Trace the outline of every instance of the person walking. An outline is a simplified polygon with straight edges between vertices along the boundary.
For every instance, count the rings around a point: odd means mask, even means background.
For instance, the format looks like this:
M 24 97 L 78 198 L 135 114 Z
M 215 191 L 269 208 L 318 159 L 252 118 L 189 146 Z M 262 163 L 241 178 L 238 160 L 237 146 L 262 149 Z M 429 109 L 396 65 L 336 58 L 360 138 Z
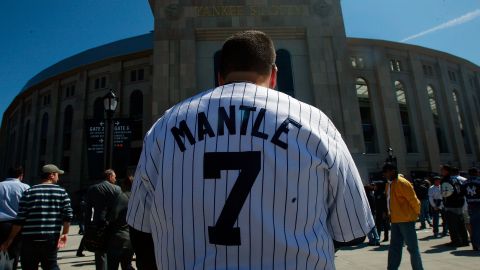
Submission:
M 114 203 L 122 192 L 120 187 L 116 183 L 116 175 L 113 169 L 107 169 L 104 173 L 104 180 L 88 188 L 85 196 L 86 212 L 85 214 L 86 218 L 85 222 L 86 230 L 83 238 L 87 237 L 89 232 L 88 227 L 93 224 L 95 228 L 105 230 L 105 244 L 102 250 L 95 251 L 95 260 L 96 270 L 108 270 L 107 262 L 108 262 L 106 250 L 107 243 L 111 232 L 109 231 L 107 217 L 114 207 Z
M 20 200 L 25 190 L 31 187 L 23 182 L 24 172 L 22 166 L 9 168 L 8 177 L 2 182 L 0 182 L 0 243 L 3 243 L 8 237 L 12 229 L 13 224 L 16 219 Z M 19 237 L 15 237 L 8 250 L 8 253 L 10 261 L 8 262 L 9 268 L 3 270 L 17 269 L 19 259 L 21 242 Z
M 439 225 L 440 213 L 443 220 L 442 225 L 443 223 L 442 236 L 445 236 L 447 232 L 446 224 L 444 216 L 444 212 L 443 199 L 441 191 L 441 176 L 433 176 L 433 185 L 429 188 L 428 192 L 429 202 L 433 210 L 432 212 L 433 232 L 435 238 L 440 237 L 439 230 Z
M 355 239 L 363 240 L 375 225 L 364 190 L 362 180 L 346 144 L 330 119 L 318 109 L 276 90 L 277 71 L 275 49 L 272 41 L 265 33 L 258 31 L 242 31 L 228 38 L 222 47 L 218 78 L 221 86 L 208 90 L 181 102 L 164 114 L 146 135 L 140 160 L 138 164 L 126 221 L 136 230 L 150 234 L 155 244 L 156 265 L 160 269 L 204 268 L 209 269 L 310 269 L 315 268 L 334 269 L 334 243 L 356 243 Z
M 406 244 L 410 255 L 411 266 L 413 270 L 422 270 L 423 266 L 419 248 L 415 226 L 416 221 L 420 213 L 420 202 L 416 196 L 414 189 L 411 183 L 400 175 L 398 173 L 397 166 L 391 163 L 386 163 L 383 167 L 383 173 L 389 182 L 386 187 L 387 197 L 387 204 L 390 215 L 391 223 L 391 237 L 388 255 L 388 261 L 387 270 L 395 270 L 399 268 L 401 262 L 403 245 Z
M 133 180 L 133 176 L 128 176 L 122 183 L 122 193 L 117 198 L 113 205 L 112 210 L 107 214 L 108 228 L 109 234 L 107 247 L 106 251 L 107 255 L 107 262 L 108 270 L 118 270 L 119 264 L 122 270 L 135 270 L 132 266 L 132 259 L 134 252 L 130 241 L 129 228 L 126 219 L 127 210 L 131 192 L 131 188 Z
M 460 179 L 458 175 L 458 169 L 447 165 L 442 165 L 441 172 L 443 177 L 441 186 L 443 199 L 443 203 L 445 208 L 445 216 L 448 228 L 450 234 L 451 242 L 447 243 L 446 246 L 459 247 L 469 246 L 468 236 L 465 221 L 464 211 L 465 205 L 465 196 L 462 189 L 464 183 L 463 179 Z
M 371 208 L 371 212 L 374 217 L 375 215 L 376 210 L 375 207 L 375 197 L 374 193 L 375 187 L 375 183 L 371 183 L 371 184 L 365 186 L 365 190 L 370 208 Z M 375 225 L 368 234 L 367 236 L 369 240 L 368 245 L 371 246 L 380 246 L 380 237 L 378 233 L 377 228 Z
M 430 186 L 430 184 L 428 180 L 424 179 L 416 179 L 414 182 L 414 189 L 417 197 L 420 201 L 420 215 L 419 219 L 420 223 L 420 229 L 426 229 L 426 223 L 428 223 L 432 228 L 432 224 L 430 218 L 430 204 L 429 200 L 428 193 Z
M 388 213 L 387 200 L 385 189 L 386 189 L 386 184 L 385 180 L 375 181 L 375 193 L 374 191 L 375 199 L 375 207 L 376 211 L 375 216 L 375 223 L 378 229 L 379 239 L 381 236 L 382 230 L 384 234 L 382 242 L 388 242 L 389 238 L 390 222 Z
M 57 256 L 58 248 L 64 247 L 67 241 L 67 236 L 73 215 L 70 199 L 66 191 L 57 184 L 59 180 L 59 175 L 65 172 L 52 164 L 46 164 L 42 169 L 41 184 L 36 185 L 25 191 L 19 202 L 19 208 L 16 221 L 8 238 L 0 247 L 0 250 L 4 251 L 8 249 L 17 235 L 21 232 L 22 239 L 21 256 L 21 262 L 22 270 L 37 270 L 40 263 L 43 270 L 58 270 Z
M 469 171 L 469 175 L 468 179 L 465 183 L 464 187 L 464 192 L 466 197 L 466 201 L 468 206 L 468 213 L 470 217 L 471 233 L 471 243 L 474 251 L 480 251 L 480 178 L 478 175 L 478 168 L 470 168 Z
M 86 232 L 85 231 L 85 226 L 86 214 L 85 216 L 86 210 L 86 205 L 84 197 L 85 197 L 85 192 L 82 192 L 81 194 L 79 206 L 79 218 L 78 216 L 79 222 L 79 234 L 82 235 Z M 76 256 L 79 257 L 83 257 L 86 255 L 82 252 L 85 250 L 85 238 L 82 236 L 82 238 L 77 249 Z

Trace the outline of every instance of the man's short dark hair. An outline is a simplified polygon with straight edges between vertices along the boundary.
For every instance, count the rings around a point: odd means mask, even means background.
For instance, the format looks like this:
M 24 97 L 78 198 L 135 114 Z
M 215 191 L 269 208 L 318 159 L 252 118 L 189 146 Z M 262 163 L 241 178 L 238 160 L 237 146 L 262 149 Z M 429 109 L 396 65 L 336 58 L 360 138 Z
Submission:
M 452 176 L 459 175 L 459 168 L 454 166 L 453 165 L 450 169 L 450 173 Z
M 397 171 L 397 166 L 395 164 L 388 162 L 386 162 L 383 167 L 382 169 L 382 173 L 383 171 L 384 173 L 388 171 Z
M 108 169 L 104 171 L 104 178 L 107 179 L 107 178 L 115 173 L 113 169 Z
M 50 175 L 54 173 L 44 172 L 42 172 L 40 175 L 41 180 L 45 180 L 49 179 Z
M 24 171 L 22 166 L 15 166 L 17 167 L 13 167 L 9 168 L 8 173 L 8 177 L 11 178 L 18 178 L 24 174 Z
M 452 167 L 448 164 L 444 164 L 441 166 L 442 168 L 443 169 L 449 173 L 451 173 L 451 171 Z
M 220 59 L 220 75 L 223 79 L 230 73 L 236 71 L 251 71 L 256 72 L 261 75 L 268 75 L 275 63 L 276 54 L 272 40 L 264 33 L 260 31 L 250 30 L 248 31 L 238 32 L 226 40 L 222 48 Z
M 468 174 L 471 176 L 477 176 L 478 174 L 478 169 L 475 167 L 473 167 L 468 170 Z

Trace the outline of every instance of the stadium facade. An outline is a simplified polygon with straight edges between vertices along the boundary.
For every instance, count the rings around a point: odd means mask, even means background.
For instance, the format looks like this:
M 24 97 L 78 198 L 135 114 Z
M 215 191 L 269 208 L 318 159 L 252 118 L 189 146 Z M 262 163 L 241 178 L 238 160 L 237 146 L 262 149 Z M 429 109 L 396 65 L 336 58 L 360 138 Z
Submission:
M 40 166 L 45 163 L 56 163 L 65 169 L 64 184 L 71 192 L 91 184 L 95 177 L 89 173 L 86 124 L 86 119 L 104 119 L 102 98 L 110 88 L 115 90 L 121 102 L 114 117 L 130 120 L 132 133 L 130 142 L 122 155 L 128 157 L 121 168 L 114 168 L 123 174 L 135 168 L 142 146 L 142 137 L 163 112 L 177 102 L 201 91 L 215 86 L 218 54 L 224 39 L 238 30 L 255 29 L 266 31 L 276 43 L 279 78 L 278 89 L 319 108 L 329 116 L 343 135 L 355 159 L 365 182 L 377 175 L 386 157 L 386 149 L 391 146 L 394 150 L 400 169 L 405 175 L 438 172 L 440 163 L 450 163 L 464 170 L 478 163 L 480 155 L 480 124 L 475 108 L 480 107 L 480 67 L 464 59 L 442 52 L 422 47 L 387 41 L 346 37 L 340 0 L 270 1 L 215 1 L 183 1 L 179 4 L 173 4 L 169 1 L 149 0 L 154 17 L 154 32 L 114 42 L 85 51 L 65 59 L 47 68 L 28 81 L 4 113 L 0 134 L 0 172 L 3 176 L 9 167 L 20 163 L 26 168 L 26 178 L 32 182 L 37 178 Z

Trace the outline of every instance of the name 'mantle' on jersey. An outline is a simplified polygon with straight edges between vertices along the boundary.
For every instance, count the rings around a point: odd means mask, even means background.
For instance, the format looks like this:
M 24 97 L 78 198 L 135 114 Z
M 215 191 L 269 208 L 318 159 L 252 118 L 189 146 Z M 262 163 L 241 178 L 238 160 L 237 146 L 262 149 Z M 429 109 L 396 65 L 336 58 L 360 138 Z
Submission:
M 218 107 L 217 120 L 217 129 L 216 134 L 213 129 L 204 111 L 197 114 L 197 138 L 195 138 L 185 120 L 182 120 L 177 127 L 172 127 L 171 132 L 179 148 L 182 153 L 186 148 L 184 142 L 184 138 L 187 138 L 189 143 L 193 145 L 198 141 L 202 141 L 207 134 L 210 137 L 221 136 L 225 135 L 225 126 L 228 131 L 228 135 L 236 135 L 237 129 L 236 117 L 237 111 L 240 115 L 241 122 L 240 127 L 240 135 L 244 136 L 247 135 L 247 129 L 250 122 L 250 117 L 251 113 L 256 112 L 258 107 L 239 105 L 241 106 L 229 105 L 229 113 L 227 113 L 226 108 L 222 106 Z M 287 142 L 281 141 L 280 137 L 283 133 L 287 134 L 289 131 L 289 124 L 291 124 L 297 128 L 301 128 L 302 125 L 288 117 L 287 117 L 278 128 L 271 139 L 271 143 L 287 150 L 288 145 Z M 266 140 L 270 137 L 270 135 L 258 130 L 264 125 L 266 109 L 261 107 L 255 119 L 252 120 L 254 124 L 249 135 Z
M 145 138 L 143 151 L 137 168 L 127 218 L 130 225 L 139 230 L 152 233 L 154 239 L 157 264 L 165 269 L 192 268 L 202 266 L 206 268 L 227 268 L 237 266 L 241 269 L 267 268 L 284 269 L 333 269 L 334 253 L 332 239 L 344 242 L 366 235 L 373 224 L 360 177 L 349 152 L 339 133 L 328 118 L 317 109 L 280 92 L 248 83 L 234 83 L 209 90 L 182 102 L 167 111 L 154 125 Z

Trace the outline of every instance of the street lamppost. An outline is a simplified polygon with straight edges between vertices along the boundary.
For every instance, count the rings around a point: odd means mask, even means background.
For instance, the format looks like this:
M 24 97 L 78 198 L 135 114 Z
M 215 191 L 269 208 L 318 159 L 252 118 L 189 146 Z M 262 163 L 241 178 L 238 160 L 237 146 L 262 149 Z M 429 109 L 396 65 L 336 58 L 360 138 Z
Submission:
M 112 119 L 117 107 L 118 103 L 118 99 L 112 89 L 103 97 L 104 108 L 106 115 L 106 120 L 107 120 L 105 136 L 105 148 L 104 146 L 105 152 L 104 151 L 105 158 L 105 162 L 104 164 L 106 169 L 112 168 L 113 136 L 113 123 Z
M 390 146 L 387 150 L 387 154 L 388 156 L 385 161 L 386 163 L 390 163 L 394 165 L 397 165 L 397 159 L 393 154 L 393 150 Z

